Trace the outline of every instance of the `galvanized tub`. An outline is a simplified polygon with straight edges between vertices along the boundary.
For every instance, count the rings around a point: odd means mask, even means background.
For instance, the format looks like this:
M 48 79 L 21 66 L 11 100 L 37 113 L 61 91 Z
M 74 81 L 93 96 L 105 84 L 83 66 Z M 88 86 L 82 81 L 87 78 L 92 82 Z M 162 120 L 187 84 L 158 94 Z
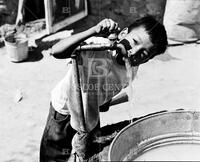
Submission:
M 116 136 L 111 145 L 109 150 L 108 159 L 110 161 L 132 161 L 136 160 L 147 161 L 154 161 L 177 160 L 181 161 L 186 160 L 195 160 L 200 161 L 200 112 L 194 111 L 190 111 L 178 110 L 180 111 L 168 112 L 164 112 L 150 115 L 140 119 L 131 124 L 126 127 Z M 164 149 L 162 148 L 166 147 L 165 151 L 163 155 L 159 154 L 164 150 L 160 151 L 159 149 Z M 169 157 L 169 151 L 174 154 L 174 158 Z M 183 159 L 186 155 L 190 156 L 186 159 Z M 154 150 L 153 154 L 147 154 Z M 157 155 L 157 158 L 152 156 Z M 145 158 L 139 158 L 143 156 Z M 182 149 L 182 152 L 179 151 Z
M 26 35 L 22 33 L 18 34 L 13 34 L 6 36 L 4 41 L 5 43 L 5 45 L 8 57 L 11 60 L 9 61 L 16 62 L 20 62 L 27 59 L 28 57 L 28 40 Z

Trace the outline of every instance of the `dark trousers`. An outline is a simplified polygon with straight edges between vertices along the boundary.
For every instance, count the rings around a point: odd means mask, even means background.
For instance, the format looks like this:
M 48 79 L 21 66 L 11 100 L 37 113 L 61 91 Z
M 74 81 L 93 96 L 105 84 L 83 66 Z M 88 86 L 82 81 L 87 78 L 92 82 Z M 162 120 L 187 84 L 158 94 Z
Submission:
M 51 104 L 50 106 L 49 114 L 48 116 L 46 125 L 43 134 L 40 147 L 40 162 L 67 162 L 70 156 L 72 148 L 71 143 L 73 137 L 76 132 L 71 126 L 70 123 L 70 115 L 63 115 L 54 110 L 53 106 Z

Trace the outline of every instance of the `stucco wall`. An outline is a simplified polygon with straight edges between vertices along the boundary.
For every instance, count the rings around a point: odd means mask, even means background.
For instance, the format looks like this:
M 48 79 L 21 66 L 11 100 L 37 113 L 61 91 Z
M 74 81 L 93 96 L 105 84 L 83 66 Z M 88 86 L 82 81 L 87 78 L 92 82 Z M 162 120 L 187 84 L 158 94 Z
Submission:
M 123 27 L 128 25 L 136 19 L 136 18 L 144 16 L 146 14 L 151 14 L 155 15 L 157 19 L 162 21 L 163 16 L 166 2 L 166 0 L 89 0 L 89 11 L 91 15 L 91 17 L 90 15 L 92 22 L 90 23 L 95 23 L 102 19 L 106 17 L 111 18 L 120 23 L 121 26 Z
M 3 3 L 0 5 L 5 5 L 6 7 L 6 8 L 5 12 L 0 13 L 0 25 L 2 24 L 9 23 L 7 24 L 11 24 L 15 23 L 16 15 L 17 14 L 18 0 L 2 0 Z
M 155 15 L 158 20 L 162 21 L 163 16 L 166 2 L 166 0 L 88 0 L 88 2 L 89 16 L 85 19 L 81 21 L 81 24 L 85 23 L 87 27 L 88 26 L 91 26 L 95 24 L 101 20 L 106 17 L 111 18 L 118 22 L 119 22 L 120 26 L 123 27 L 129 25 L 133 20 L 146 14 L 151 14 Z M 3 16 L 3 19 L 0 21 L 4 21 L 6 23 L 15 23 L 15 21 L 17 10 L 17 6 L 18 0 L 4 0 L 7 6 L 7 16 Z

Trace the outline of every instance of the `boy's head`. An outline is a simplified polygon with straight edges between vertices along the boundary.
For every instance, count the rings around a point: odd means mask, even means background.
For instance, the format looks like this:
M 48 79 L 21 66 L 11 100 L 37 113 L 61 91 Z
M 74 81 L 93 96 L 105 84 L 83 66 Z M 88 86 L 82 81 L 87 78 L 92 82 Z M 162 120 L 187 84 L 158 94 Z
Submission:
M 131 49 L 130 50 L 131 55 L 132 59 L 131 58 L 132 65 L 136 66 L 143 63 L 147 62 L 147 61 L 155 56 L 165 52 L 166 49 L 168 44 L 167 40 L 167 36 L 166 32 L 165 27 L 151 16 L 146 16 L 137 20 L 128 27 L 123 29 L 118 36 L 121 41 L 126 40 L 127 43 L 128 41 L 128 46 L 125 42 L 127 50 Z

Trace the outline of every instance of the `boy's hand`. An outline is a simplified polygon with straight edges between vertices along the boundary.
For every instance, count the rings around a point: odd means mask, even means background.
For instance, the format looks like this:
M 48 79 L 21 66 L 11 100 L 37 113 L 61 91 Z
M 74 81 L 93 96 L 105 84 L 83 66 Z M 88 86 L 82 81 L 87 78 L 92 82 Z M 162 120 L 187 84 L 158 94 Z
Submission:
M 118 23 L 117 23 L 114 21 L 110 19 L 105 19 L 103 20 L 94 27 L 95 29 L 96 34 L 109 34 L 120 30 Z

